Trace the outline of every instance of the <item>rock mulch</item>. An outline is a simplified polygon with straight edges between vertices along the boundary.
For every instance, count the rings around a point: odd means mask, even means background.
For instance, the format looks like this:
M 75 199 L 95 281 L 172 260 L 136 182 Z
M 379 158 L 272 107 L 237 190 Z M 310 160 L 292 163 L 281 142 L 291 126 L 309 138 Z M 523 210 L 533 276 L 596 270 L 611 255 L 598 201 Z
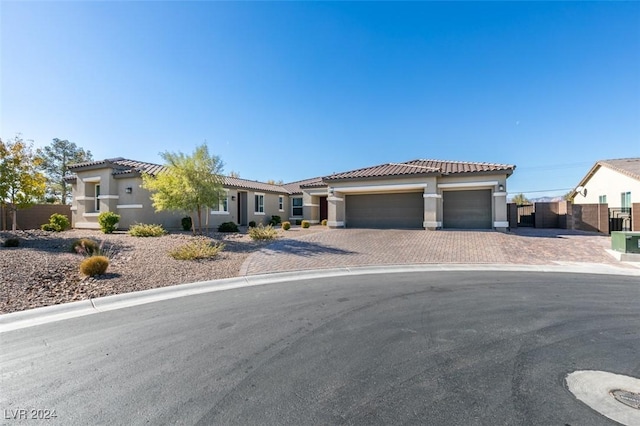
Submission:
M 246 232 L 234 233 L 210 233 L 207 237 L 216 242 L 223 242 L 226 248 L 214 259 L 191 261 L 178 261 L 169 256 L 170 251 L 194 238 L 190 233 L 173 233 L 160 237 L 135 238 L 123 232 L 104 234 L 99 231 L 73 230 L 57 233 L 34 230 L 13 232 L 0 232 L 0 314 L 51 305 L 129 292 L 192 282 L 237 277 L 244 260 L 252 253 L 270 242 L 253 242 Z M 111 259 L 106 275 L 89 278 L 82 276 L 78 270 L 84 256 L 71 252 L 72 243 L 79 238 L 91 238 L 102 245 L 102 250 Z M 325 227 L 315 226 L 309 229 L 296 228 L 286 232 L 279 229 L 280 237 L 290 238 L 320 231 Z M 4 247 L 3 243 L 10 238 L 17 238 L 21 241 L 18 247 Z

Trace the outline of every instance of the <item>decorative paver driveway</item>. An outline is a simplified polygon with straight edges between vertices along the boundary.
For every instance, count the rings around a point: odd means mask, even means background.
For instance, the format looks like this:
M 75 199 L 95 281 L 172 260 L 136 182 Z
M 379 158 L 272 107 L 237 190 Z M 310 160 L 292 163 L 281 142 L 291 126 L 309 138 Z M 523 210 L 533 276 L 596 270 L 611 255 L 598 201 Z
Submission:
M 243 264 L 240 274 L 247 275 L 298 270 L 376 265 L 445 264 L 525 264 L 536 265 L 573 263 L 605 264 L 614 266 L 635 268 L 619 262 L 606 253 L 605 249 L 610 248 L 610 237 L 592 233 L 554 229 L 542 229 L 520 228 L 514 232 L 506 233 L 491 231 L 444 231 L 347 229 L 328 230 L 293 239 L 279 240 L 252 254 Z

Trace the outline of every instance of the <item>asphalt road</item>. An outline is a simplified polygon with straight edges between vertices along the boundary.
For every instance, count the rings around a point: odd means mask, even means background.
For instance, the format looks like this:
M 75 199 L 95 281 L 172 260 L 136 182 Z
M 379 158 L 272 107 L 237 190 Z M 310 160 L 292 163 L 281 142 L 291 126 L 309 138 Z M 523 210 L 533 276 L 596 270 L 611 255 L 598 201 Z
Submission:
M 564 385 L 565 375 L 576 370 L 601 370 L 640 378 L 640 284 L 637 277 L 523 272 L 441 272 L 354 276 L 299 281 L 204 294 L 86 316 L 0 334 L 0 420 L 6 425 L 173 424 L 284 424 L 583 425 L 615 424 L 575 399 Z M 32 420 L 53 413 L 57 416 L 49 420 Z

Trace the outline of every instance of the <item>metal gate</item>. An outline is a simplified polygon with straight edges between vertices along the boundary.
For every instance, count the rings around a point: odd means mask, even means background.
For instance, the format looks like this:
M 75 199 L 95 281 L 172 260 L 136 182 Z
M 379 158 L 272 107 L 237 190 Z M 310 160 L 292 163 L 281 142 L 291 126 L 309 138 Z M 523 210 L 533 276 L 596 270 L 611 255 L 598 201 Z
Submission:
M 627 208 L 608 208 L 609 216 L 609 234 L 613 231 L 632 231 L 632 220 L 631 207 Z
M 528 205 L 518 205 L 517 208 L 518 227 L 535 227 L 535 211 L 533 203 Z

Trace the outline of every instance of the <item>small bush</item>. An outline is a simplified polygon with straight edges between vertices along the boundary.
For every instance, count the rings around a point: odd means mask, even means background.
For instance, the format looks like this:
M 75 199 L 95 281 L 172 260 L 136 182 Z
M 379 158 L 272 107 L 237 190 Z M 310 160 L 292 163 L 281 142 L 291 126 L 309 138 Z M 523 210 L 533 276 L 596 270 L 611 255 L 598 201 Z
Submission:
M 310 227 L 310 222 L 307 220 L 302 220 L 301 224 L 302 228 L 306 228 L 305 229 Z
M 282 221 L 280 216 L 278 215 L 272 215 L 271 218 L 270 223 L 273 227 L 274 226 L 281 224 Z
M 277 230 L 270 225 L 265 226 L 261 224 L 256 227 L 250 228 L 249 231 L 249 236 L 254 240 L 269 240 L 273 239 L 277 237 Z
M 68 217 L 64 215 L 55 213 L 49 217 L 49 223 L 41 225 L 41 229 L 47 231 L 60 232 L 65 230 L 70 227 L 70 223 Z
M 117 225 L 120 219 L 120 215 L 112 212 L 102 212 L 98 217 L 98 222 L 103 233 L 113 233 L 117 229 Z
M 20 244 L 20 240 L 17 238 L 10 238 L 6 240 L 5 241 L 3 245 L 5 247 L 18 247 Z
M 284 221 L 286 222 L 282 222 L 281 226 L 283 230 L 287 231 L 288 230 L 291 228 L 291 223 L 288 221 Z
M 248 227 L 256 227 L 256 222 L 254 221 L 250 221 L 248 225 L 250 226 Z
M 109 265 L 109 259 L 104 256 L 91 256 L 82 261 L 80 265 L 80 272 L 85 275 L 91 277 L 105 274 L 107 269 Z
M 181 219 L 181 224 L 183 231 L 188 231 L 192 230 L 192 221 L 191 217 L 187 216 Z
M 213 258 L 219 254 L 224 249 L 225 245 L 221 243 L 212 244 L 208 239 L 197 239 L 183 245 L 169 252 L 170 256 L 177 260 L 187 260 L 208 259 Z
M 298 219 L 296 219 L 295 222 L 296 225 L 301 225 L 302 220 Z
M 221 224 L 220 224 L 218 228 L 218 232 L 238 232 L 239 230 L 237 224 L 233 222 L 225 222 Z
M 323 226 L 327 226 L 328 222 L 328 220 L 327 219 L 323 219 L 321 222 L 322 227 Z
M 163 235 L 167 233 L 161 225 L 155 224 L 135 224 L 131 225 L 128 233 L 132 236 L 137 237 L 158 237 Z
M 80 254 L 87 256 L 91 256 L 96 255 L 100 253 L 100 248 L 99 244 L 95 241 L 91 239 L 85 238 L 80 239 L 76 240 L 72 243 L 71 250 L 72 252 Z

